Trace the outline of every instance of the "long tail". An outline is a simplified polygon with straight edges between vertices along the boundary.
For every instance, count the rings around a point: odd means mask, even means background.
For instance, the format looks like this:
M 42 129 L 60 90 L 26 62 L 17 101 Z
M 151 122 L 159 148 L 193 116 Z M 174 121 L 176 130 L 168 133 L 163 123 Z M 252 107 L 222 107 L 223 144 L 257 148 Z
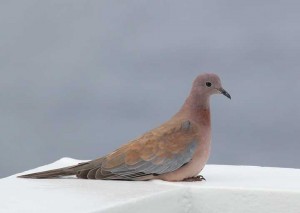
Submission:
M 76 173 L 76 168 L 75 170 L 73 165 L 72 167 L 66 167 L 58 169 L 51 170 L 40 172 L 34 173 L 18 176 L 20 178 L 30 178 L 37 179 L 48 178 L 52 178 L 56 177 L 63 176 L 75 175 Z
M 51 178 L 62 176 L 65 176 L 76 175 L 78 171 L 79 171 L 82 169 L 87 169 L 92 167 L 93 166 L 93 162 L 98 163 L 96 162 L 101 162 L 102 159 L 95 159 L 97 160 L 86 162 L 80 163 L 76 165 L 65 167 L 57 169 L 50 170 L 41 172 L 34 173 L 18 176 L 20 178 L 30 178 L 34 179 Z
M 103 160 L 103 158 L 99 158 L 94 160 L 77 164 L 72 166 L 56 169 L 40 172 L 34 173 L 18 176 L 20 178 L 31 178 L 36 179 L 49 178 L 53 178 L 61 176 L 66 176 L 75 175 L 80 178 L 88 178 L 81 175 L 80 175 L 82 171 L 86 172 L 86 173 L 90 170 L 94 168 L 98 168 L 100 167 Z

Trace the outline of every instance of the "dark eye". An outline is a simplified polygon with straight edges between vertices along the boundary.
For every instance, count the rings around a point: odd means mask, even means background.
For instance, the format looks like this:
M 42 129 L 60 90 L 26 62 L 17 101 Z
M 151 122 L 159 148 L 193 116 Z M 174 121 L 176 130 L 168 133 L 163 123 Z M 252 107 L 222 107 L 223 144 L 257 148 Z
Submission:
M 209 87 L 211 87 L 212 83 L 211 85 L 211 82 L 206 82 L 206 86 Z

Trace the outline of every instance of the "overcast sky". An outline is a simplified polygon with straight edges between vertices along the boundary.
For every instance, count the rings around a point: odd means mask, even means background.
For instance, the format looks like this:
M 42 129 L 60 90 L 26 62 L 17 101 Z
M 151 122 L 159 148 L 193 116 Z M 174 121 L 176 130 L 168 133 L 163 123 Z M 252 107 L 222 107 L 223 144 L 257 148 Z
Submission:
M 225 89 L 229 91 L 232 97 L 231 101 L 222 96 L 212 96 L 213 146 L 209 164 L 222 164 L 251 165 L 300 168 L 300 111 L 300 1 L 255 0 L 251 1 L 230 0 L 192 1 L 165 1 L 119 0 L 85 1 L 63 0 L 41 1 L 36 0 L 18 1 L 0 1 L 0 178 L 52 162 L 62 157 L 70 157 L 80 159 L 92 159 L 105 154 L 168 119 L 180 108 L 188 93 L 194 78 L 204 72 L 214 72 L 220 75 Z

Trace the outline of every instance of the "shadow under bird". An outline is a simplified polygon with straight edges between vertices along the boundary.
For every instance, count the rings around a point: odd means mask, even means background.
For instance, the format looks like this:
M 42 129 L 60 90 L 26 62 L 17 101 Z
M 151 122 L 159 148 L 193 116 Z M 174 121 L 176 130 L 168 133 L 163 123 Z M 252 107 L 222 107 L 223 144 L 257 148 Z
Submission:
M 199 75 L 194 81 L 189 95 L 180 110 L 169 120 L 164 123 L 160 126 L 149 131 L 137 138 L 125 144 L 118 149 L 100 158 L 72 166 L 41 172 L 18 176 L 22 178 L 51 178 L 65 176 L 75 175 L 79 178 L 88 179 L 117 180 L 144 180 L 159 179 L 167 181 L 200 181 L 204 179 L 201 175 L 198 175 L 204 167 L 209 157 L 211 146 L 211 131 L 210 104 L 209 100 L 211 95 L 216 94 L 222 94 L 231 99 L 229 93 L 224 90 L 221 84 L 220 78 L 216 74 L 208 73 Z

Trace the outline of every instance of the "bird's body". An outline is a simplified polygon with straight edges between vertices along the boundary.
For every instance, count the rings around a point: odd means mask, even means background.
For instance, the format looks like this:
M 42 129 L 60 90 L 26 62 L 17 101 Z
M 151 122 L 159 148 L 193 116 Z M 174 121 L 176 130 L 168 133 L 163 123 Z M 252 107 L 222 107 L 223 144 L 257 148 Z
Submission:
M 50 178 L 69 175 L 75 175 L 79 178 L 91 179 L 116 180 L 141 180 L 160 179 L 168 181 L 180 181 L 197 176 L 204 167 L 209 157 L 211 144 L 211 127 L 209 98 L 211 94 L 221 93 L 230 98 L 230 96 L 221 86 L 220 78 L 214 74 L 204 74 L 197 77 L 194 82 L 191 92 L 181 109 L 169 120 L 160 126 L 146 133 L 122 146 L 113 152 L 103 157 L 84 163 L 68 167 L 20 176 L 24 178 Z

